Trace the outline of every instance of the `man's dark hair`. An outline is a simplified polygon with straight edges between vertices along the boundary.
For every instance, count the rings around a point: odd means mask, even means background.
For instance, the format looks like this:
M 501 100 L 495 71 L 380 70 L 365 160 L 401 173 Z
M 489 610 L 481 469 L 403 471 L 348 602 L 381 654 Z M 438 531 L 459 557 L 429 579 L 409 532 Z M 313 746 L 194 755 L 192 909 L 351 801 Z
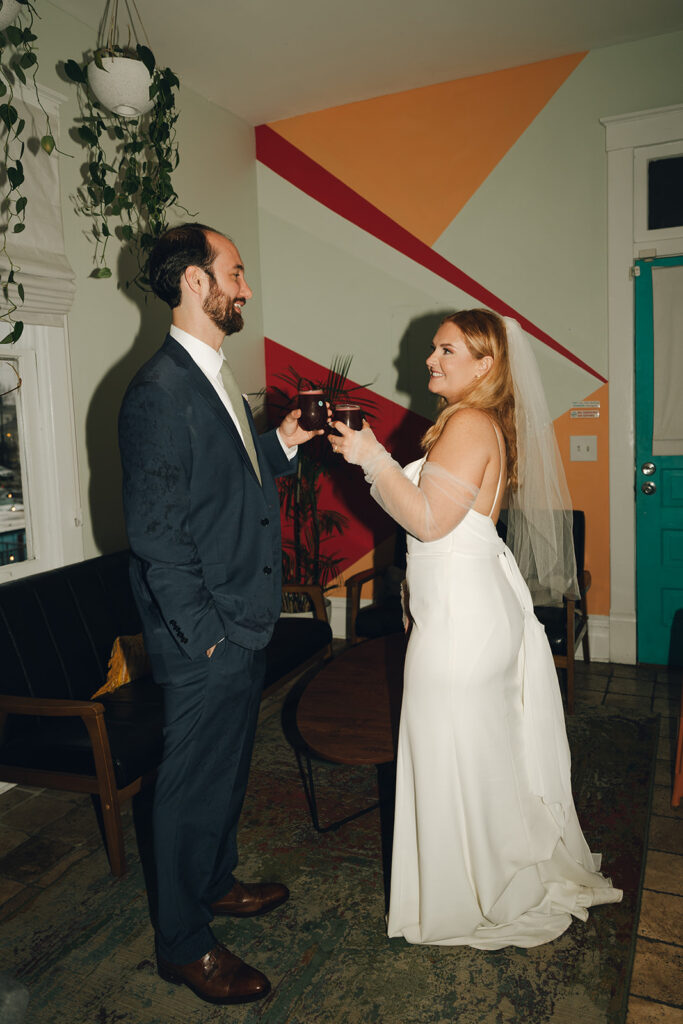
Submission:
M 207 232 L 216 230 L 205 225 L 197 223 L 185 223 L 167 229 L 158 239 L 150 255 L 148 269 L 152 291 L 172 308 L 176 308 L 181 302 L 180 279 L 187 266 L 196 266 L 210 274 L 212 265 L 216 255 L 208 241 Z

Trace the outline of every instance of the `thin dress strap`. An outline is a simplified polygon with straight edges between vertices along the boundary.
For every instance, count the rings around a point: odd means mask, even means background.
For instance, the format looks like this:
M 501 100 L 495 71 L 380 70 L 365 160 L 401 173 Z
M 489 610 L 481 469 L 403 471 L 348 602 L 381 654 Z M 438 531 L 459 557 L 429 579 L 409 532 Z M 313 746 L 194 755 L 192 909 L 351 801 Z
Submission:
M 492 517 L 499 496 L 502 479 L 503 459 L 503 454 L 498 429 L 491 417 L 488 417 L 494 430 L 499 450 L 499 461 L 500 465 L 499 470 L 499 475 L 497 487 L 492 507 L 488 516 L 488 519 Z

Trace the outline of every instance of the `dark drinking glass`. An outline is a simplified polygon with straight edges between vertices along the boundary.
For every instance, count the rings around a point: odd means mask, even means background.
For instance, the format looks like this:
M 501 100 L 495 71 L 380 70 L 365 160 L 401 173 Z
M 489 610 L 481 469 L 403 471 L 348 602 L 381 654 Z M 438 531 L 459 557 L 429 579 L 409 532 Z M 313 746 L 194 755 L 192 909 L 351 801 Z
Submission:
M 335 406 L 334 419 L 345 424 L 353 430 L 361 430 L 363 425 L 363 417 L 361 408 L 357 405 L 349 403 L 343 403 Z
M 300 391 L 298 395 L 298 406 L 301 410 L 301 415 L 299 422 L 302 428 L 306 430 L 317 430 L 325 427 L 327 420 L 327 410 L 323 391 L 319 389 Z

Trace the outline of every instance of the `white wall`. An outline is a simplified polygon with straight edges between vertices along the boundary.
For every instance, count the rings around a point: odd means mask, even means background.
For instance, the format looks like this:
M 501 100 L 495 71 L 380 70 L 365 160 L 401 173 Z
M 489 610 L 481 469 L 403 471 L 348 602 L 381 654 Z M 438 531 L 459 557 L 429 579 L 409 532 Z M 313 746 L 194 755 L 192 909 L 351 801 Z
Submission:
M 120 471 L 116 433 L 117 413 L 126 385 L 140 365 L 161 344 L 170 318 L 168 309 L 154 298 L 116 287 L 122 260 L 117 258 L 117 242 L 108 249 L 114 278 L 100 281 L 88 277 L 92 267 L 90 247 L 85 236 L 88 224 L 74 213 L 69 197 L 81 182 L 80 168 L 86 151 L 68 136 L 78 115 L 77 87 L 67 81 L 58 66 L 69 58 L 78 59 L 95 44 L 91 29 L 45 0 L 39 6 L 40 19 L 36 19 L 39 53 L 38 82 L 68 97 L 61 108 L 62 149 L 71 156 L 59 156 L 66 252 L 77 277 L 77 291 L 68 321 L 86 557 L 125 546 L 120 495 Z M 239 247 L 255 297 L 245 311 L 246 328 L 231 345 L 235 370 L 245 391 L 258 390 L 264 383 L 263 346 L 253 129 L 245 122 L 187 89 L 181 88 L 177 129 L 181 160 L 173 180 L 181 202 L 191 214 L 175 213 L 172 220 L 196 219 L 229 233 Z M 155 54 L 162 64 L 164 53 Z

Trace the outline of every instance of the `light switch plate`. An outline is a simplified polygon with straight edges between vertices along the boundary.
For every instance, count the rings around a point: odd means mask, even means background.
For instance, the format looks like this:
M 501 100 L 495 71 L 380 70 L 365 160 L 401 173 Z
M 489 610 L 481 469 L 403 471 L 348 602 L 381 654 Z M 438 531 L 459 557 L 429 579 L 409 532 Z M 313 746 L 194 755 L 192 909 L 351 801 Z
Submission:
M 589 435 L 581 435 L 579 436 L 570 436 L 570 461 L 597 461 L 597 436 Z

